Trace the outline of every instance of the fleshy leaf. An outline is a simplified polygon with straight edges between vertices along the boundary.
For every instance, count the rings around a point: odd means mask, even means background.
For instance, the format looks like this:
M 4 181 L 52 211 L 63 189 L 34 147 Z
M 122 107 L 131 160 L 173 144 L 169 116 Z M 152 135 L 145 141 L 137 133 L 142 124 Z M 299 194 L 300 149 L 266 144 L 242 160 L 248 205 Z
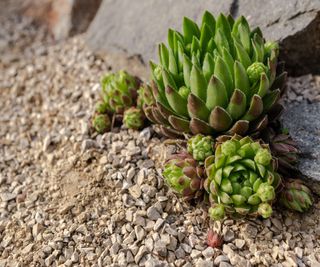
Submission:
M 203 101 L 206 101 L 206 92 L 207 84 L 204 76 L 202 72 L 198 67 L 194 65 L 191 70 L 190 79 L 190 86 L 191 92 Z
M 212 111 L 209 118 L 209 125 L 215 130 L 219 132 L 225 131 L 229 129 L 232 123 L 232 119 L 228 112 L 224 109 L 221 107 L 215 107 Z
M 224 85 L 218 78 L 213 75 L 209 82 L 207 90 L 207 98 L 206 105 L 209 110 L 211 110 L 217 106 L 221 107 L 226 108 L 226 107 L 228 103 L 228 97 L 226 89 Z
M 180 96 L 178 92 L 177 92 L 169 86 L 167 86 L 165 91 L 167 99 L 169 103 L 169 104 L 173 110 L 182 116 L 187 117 L 188 117 L 187 102 L 185 99 Z
M 200 34 L 200 31 L 196 23 L 189 19 L 190 18 L 184 17 L 183 22 L 183 30 L 184 38 L 186 43 L 191 43 L 194 36 L 198 38 L 199 38 Z
M 189 120 L 184 119 L 173 115 L 172 115 L 170 116 L 169 117 L 169 122 L 171 125 L 175 130 L 187 133 L 190 131 L 189 126 Z
M 249 91 L 250 85 L 248 76 L 246 70 L 244 66 L 241 62 L 237 61 L 236 60 L 234 64 L 234 68 L 235 88 L 236 88 L 240 89 L 247 97 L 249 95 Z
M 216 59 L 215 69 L 214 72 L 215 76 L 221 80 L 225 86 L 227 90 L 228 94 L 228 97 L 230 97 L 233 91 L 233 79 L 230 72 L 229 72 L 227 64 L 224 61 L 219 55 Z
M 188 109 L 189 113 L 192 118 L 197 118 L 204 121 L 207 121 L 210 114 L 210 110 L 207 108 L 205 104 L 202 100 L 192 93 L 190 93 L 188 99 Z
M 235 89 L 234 93 L 233 93 L 228 106 L 227 109 L 228 112 L 234 120 L 236 120 L 242 116 L 245 113 L 246 109 L 246 97 L 244 93 L 238 89 Z
M 251 100 L 250 106 L 248 111 L 247 112 L 244 117 L 241 118 L 244 120 L 251 121 L 257 118 L 262 114 L 263 110 L 263 102 L 260 96 L 258 95 L 254 95 Z

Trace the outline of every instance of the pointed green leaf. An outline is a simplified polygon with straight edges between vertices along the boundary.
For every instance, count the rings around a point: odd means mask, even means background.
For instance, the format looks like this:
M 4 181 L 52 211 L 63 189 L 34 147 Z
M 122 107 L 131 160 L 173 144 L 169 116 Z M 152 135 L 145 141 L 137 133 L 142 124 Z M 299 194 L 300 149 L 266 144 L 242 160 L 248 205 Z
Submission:
M 217 29 L 214 39 L 215 42 L 218 50 L 221 55 L 222 55 L 223 49 L 224 48 L 230 51 L 230 48 L 227 37 L 225 35 L 222 30 L 223 29 Z
M 184 81 L 187 87 L 190 87 L 190 75 L 192 67 L 192 63 L 188 56 L 185 54 L 184 53 L 183 62 L 183 71 Z
M 260 82 L 259 89 L 257 93 L 262 99 L 266 94 L 268 92 L 269 86 L 269 81 L 265 73 L 262 73 L 260 78 Z
M 249 91 L 250 85 L 248 76 L 246 70 L 242 64 L 242 63 L 236 60 L 234 64 L 234 76 L 235 82 L 234 80 L 235 85 L 236 86 L 234 87 L 239 89 L 247 96 L 249 95 Z
M 173 77 L 167 70 L 163 69 L 162 70 L 162 75 L 165 88 L 169 86 L 175 90 L 176 92 L 178 89 L 176 85 L 175 81 Z
M 200 62 L 200 52 L 198 49 L 197 53 L 193 53 L 192 56 L 192 60 L 191 60 L 193 65 L 197 66 L 199 68 L 201 67 Z
M 165 91 L 167 100 L 168 100 L 170 107 L 178 114 L 182 116 L 187 118 L 188 116 L 187 103 L 188 102 L 177 93 L 179 92 L 177 92 L 169 86 L 167 86 Z
M 169 55 L 169 68 L 168 68 L 170 72 L 174 75 L 178 75 L 178 67 L 176 61 L 176 59 L 173 52 L 171 48 L 168 49 Z
M 224 48 L 222 53 L 222 57 L 228 67 L 228 71 L 229 70 L 231 75 L 234 76 L 234 60 L 233 58 L 227 49 Z
M 200 46 L 203 52 L 204 51 L 205 51 L 209 42 L 212 37 L 212 32 L 208 25 L 207 24 L 203 24 L 202 26 L 201 33 L 200 42 Z
M 248 55 L 252 54 L 251 53 L 251 44 L 250 33 L 248 28 L 242 24 L 240 24 L 238 29 L 239 33 L 239 38 L 243 47 L 244 47 Z
M 278 100 L 280 95 L 280 90 L 278 89 L 276 90 L 274 90 L 266 94 L 262 100 L 263 100 L 263 112 L 265 113 L 269 111 L 272 107 Z
M 213 75 L 209 82 L 207 90 L 207 96 L 206 105 L 209 110 L 213 110 L 217 105 L 223 108 L 227 108 L 226 107 L 228 103 L 228 97 L 226 89 L 224 85 L 218 78 Z
M 211 32 L 211 38 L 214 35 L 215 31 L 215 26 L 216 22 L 214 17 L 210 12 L 206 11 L 205 11 L 203 16 L 202 19 L 202 28 L 205 23 L 209 28 Z
M 200 37 L 200 31 L 196 23 L 189 19 L 190 18 L 184 17 L 183 22 L 183 30 L 184 38 L 186 43 L 191 43 L 194 36 L 198 38 Z
M 191 49 L 191 53 L 193 54 L 197 54 L 198 52 L 199 50 L 200 52 L 200 42 L 198 38 L 194 36 L 193 36 L 192 40 Z
M 230 180 L 227 178 L 223 178 L 221 182 L 220 189 L 221 187 L 221 190 L 229 194 L 231 194 L 233 191 L 232 185 Z
M 195 65 L 192 66 L 190 77 L 190 86 L 191 92 L 203 101 L 205 102 L 206 100 L 206 96 L 207 84 L 204 76 L 201 70 Z
M 218 29 L 221 29 L 223 33 L 226 37 L 229 43 L 231 42 L 231 28 L 229 23 L 228 20 L 223 13 L 220 13 L 217 19 L 216 24 L 216 34 Z
M 234 21 L 233 17 L 229 14 L 228 13 L 227 19 L 231 29 L 232 29 L 233 26 L 235 21 Z
M 216 50 L 217 46 L 214 40 L 214 38 L 211 38 L 207 46 L 207 50 L 206 51 L 211 53 Z
M 174 49 L 174 33 L 175 31 L 173 29 L 169 28 L 168 33 L 168 38 L 167 36 L 168 42 L 168 44 L 171 49 Z
M 245 113 L 246 109 L 246 97 L 244 93 L 238 89 L 235 89 L 234 93 L 233 93 L 228 106 L 227 109 L 228 112 L 234 120 L 236 120 L 238 119 Z
M 159 56 L 161 64 L 162 65 L 166 68 L 170 67 L 169 66 L 169 53 L 167 47 L 162 43 L 161 43 L 158 48 L 159 54 Z
M 249 109 L 242 119 L 244 120 L 251 121 L 255 120 L 256 119 L 262 114 L 264 106 L 263 107 L 263 102 L 260 96 L 258 95 L 254 95 L 251 100 L 251 101 Z
M 183 71 L 184 54 L 184 50 L 183 46 L 181 42 L 178 42 L 178 46 L 177 61 L 177 65 L 179 73 L 182 73 Z
M 263 62 L 264 60 L 264 43 L 262 37 L 261 37 L 257 34 L 255 34 L 252 40 L 253 52 L 253 61 L 259 62 Z
M 202 68 L 203 74 L 205 78 L 207 83 L 208 83 L 210 79 L 214 72 L 214 60 L 212 56 L 209 52 L 207 52 L 204 59 Z
M 245 49 L 244 48 L 239 42 L 235 40 L 234 44 L 236 49 L 237 57 L 237 59 L 241 62 L 245 69 L 246 69 L 251 65 L 251 61 L 249 56 Z
M 216 59 L 215 64 L 215 68 L 214 72 L 215 76 L 221 80 L 225 86 L 227 90 L 228 94 L 228 98 L 229 97 L 232 95 L 233 91 L 233 78 L 230 72 L 229 71 L 228 67 L 224 60 L 219 56 Z

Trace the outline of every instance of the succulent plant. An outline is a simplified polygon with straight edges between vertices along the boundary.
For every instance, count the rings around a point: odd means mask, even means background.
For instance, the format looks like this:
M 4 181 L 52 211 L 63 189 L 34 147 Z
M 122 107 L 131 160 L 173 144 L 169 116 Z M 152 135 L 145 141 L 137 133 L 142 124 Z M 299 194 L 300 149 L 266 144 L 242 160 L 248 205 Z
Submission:
M 111 73 L 104 76 L 101 81 L 102 89 L 102 97 L 105 104 L 105 108 L 112 113 L 123 114 L 124 110 L 136 104 L 137 94 L 137 89 L 139 88 L 140 82 L 137 78 L 130 75 L 125 71 L 122 70 L 116 73 Z
M 142 128 L 144 124 L 144 116 L 143 111 L 139 108 L 131 107 L 124 112 L 123 120 L 123 124 L 128 128 L 137 130 L 138 129 Z
M 277 124 L 275 128 L 269 127 L 262 132 L 261 137 L 265 142 L 269 144 L 273 156 L 277 158 L 278 162 L 278 172 L 286 176 L 289 176 L 293 174 L 297 174 L 300 172 L 295 165 L 297 164 L 298 160 L 299 151 L 296 143 L 289 134 L 282 130 L 276 130 L 273 128 L 281 129 L 281 125 Z
M 172 155 L 164 164 L 164 169 L 162 173 L 164 179 L 167 184 L 173 191 L 187 199 L 198 198 L 202 195 L 203 191 L 203 170 L 192 157 L 186 152 L 180 152 L 182 153 Z
M 189 139 L 187 143 L 187 148 L 188 152 L 192 155 L 195 160 L 202 162 L 204 162 L 207 157 L 213 155 L 214 153 L 214 141 L 212 137 L 210 136 L 205 136 L 201 134 L 197 134 Z
M 98 114 L 107 114 L 109 111 L 109 106 L 106 102 L 100 101 L 96 104 L 96 108 L 95 109 Z
M 217 135 L 224 133 L 245 135 L 265 128 L 269 121 L 277 117 L 283 108 L 277 102 L 284 88 L 286 73 L 277 65 L 278 47 L 277 43 L 266 43 L 259 28 L 251 30 L 245 18 L 241 17 L 234 21 L 231 17 L 221 14 L 216 18 L 206 10 L 203 16 L 202 23 L 200 27 L 188 18 L 184 18 L 183 25 L 183 34 L 170 29 L 168 33 L 168 47 L 164 44 L 159 44 L 159 64 L 151 62 L 153 93 L 156 103 L 149 106 L 146 112 L 151 120 L 161 125 L 162 133 L 168 136 L 176 136 L 190 132 L 194 134 Z
M 276 166 L 275 161 L 272 157 L 268 146 L 254 141 L 248 136 L 243 138 L 235 135 L 231 139 L 218 144 L 216 148 L 215 155 L 207 158 L 205 162 L 207 177 L 204 186 L 209 195 L 210 202 L 212 203 L 209 213 L 212 219 L 220 219 L 228 215 L 260 215 L 265 218 L 269 217 L 272 212 L 271 204 L 275 199 L 275 192 L 280 183 L 281 178 L 275 171 Z
M 223 238 L 217 233 L 211 229 L 208 231 L 207 238 L 207 244 L 209 247 L 216 248 L 221 247 L 221 246 L 223 242 Z
M 138 107 L 142 109 L 146 106 L 150 106 L 150 105 L 154 104 L 154 99 L 150 85 L 146 84 L 142 84 L 138 90 L 138 92 L 137 107 Z
M 307 210 L 312 206 L 313 202 L 312 194 L 310 190 L 307 186 L 305 186 L 301 180 L 295 179 L 289 179 L 284 183 L 284 187 L 280 194 L 280 198 L 279 200 L 282 205 L 289 209 L 300 212 L 303 212 Z
M 92 121 L 93 126 L 98 133 L 102 134 L 110 130 L 111 126 L 111 122 L 109 116 L 106 114 L 96 114 L 93 119 L 93 123 Z

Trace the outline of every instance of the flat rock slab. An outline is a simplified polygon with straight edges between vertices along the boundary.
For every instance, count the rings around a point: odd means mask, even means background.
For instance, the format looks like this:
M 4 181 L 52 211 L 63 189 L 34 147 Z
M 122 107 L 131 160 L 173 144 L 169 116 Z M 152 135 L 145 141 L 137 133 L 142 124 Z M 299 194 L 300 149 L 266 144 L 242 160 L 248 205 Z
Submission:
M 286 60 L 288 66 L 292 73 L 299 74 L 312 72 L 319 73 L 320 51 L 320 0 L 291 0 L 287 1 L 269 0 L 265 1 L 249 0 L 198 1 L 190 0 L 124 0 L 118 1 L 104 0 L 95 18 L 91 24 L 87 33 L 87 42 L 94 51 L 102 53 L 114 52 L 123 53 L 128 56 L 138 56 L 145 65 L 150 59 L 157 60 L 157 44 L 166 41 L 168 28 L 181 29 L 183 16 L 187 16 L 199 22 L 205 10 L 208 10 L 215 14 L 222 12 L 227 14 L 229 13 L 236 17 L 240 15 L 245 15 L 252 26 L 260 26 L 268 40 L 279 40 L 282 47 L 282 58 Z
M 293 138 L 297 142 L 302 153 L 299 164 L 299 168 L 305 179 L 313 190 L 316 193 L 320 195 L 320 103 L 316 103 L 310 104 L 306 102 L 303 102 L 290 105 L 282 117 L 284 127 L 288 128 Z

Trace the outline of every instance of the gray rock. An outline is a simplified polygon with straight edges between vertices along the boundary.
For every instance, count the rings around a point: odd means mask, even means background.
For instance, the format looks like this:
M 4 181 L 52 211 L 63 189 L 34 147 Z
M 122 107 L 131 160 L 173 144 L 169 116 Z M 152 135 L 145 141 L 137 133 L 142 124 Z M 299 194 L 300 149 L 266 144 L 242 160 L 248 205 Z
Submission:
M 308 0 L 297 0 L 285 1 L 270 0 L 266 1 L 244 0 L 239 1 L 238 9 L 235 10 L 234 15 L 243 15 L 247 17 L 250 25 L 255 26 L 259 26 L 263 32 L 266 39 L 273 40 L 280 40 L 281 50 L 280 57 L 286 61 L 286 67 L 290 69 L 290 73 L 299 74 L 314 72 L 318 74 L 320 70 L 319 66 L 320 54 L 319 50 L 320 18 L 320 1 Z
M 219 267 L 232 267 L 232 265 L 226 262 L 221 262 L 219 265 Z
M 223 255 L 221 255 L 217 256 L 214 260 L 214 265 L 218 266 L 219 264 L 220 266 L 221 262 L 229 262 L 229 258 L 227 256 Z
M 298 166 L 303 175 L 302 176 L 310 187 L 315 193 L 320 194 L 320 123 L 319 115 L 320 113 L 320 103 L 309 104 L 306 102 L 300 102 L 302 103 L 293 104 L 287 108 L 286 112 L 282 116 L 284 127 L 289 129 L 289 131 L 293 138 L 297 143 L 302 153 L 300 157 L 299 165 Z
M 171 0 L 145 0 L 133 1 L 127 0 L 119 1 L 105 0 L 101 5 L 95 18 L 88 29 L 87 36 L 87 43 L 95 52 L 123 54 L 129 56 L 137 55 L 144 64 L 151 59 L 156 59 L 157 44 L 166 40 L 168 28 L 181 30 L 182 24 L 182 19 L 185 15 L 199 22 L 205 9 L 217 14 L 221 12 L 230 13 L 235 17 L 245 15 L 253 27 L 257 26 L 261 27 L 267 40 L 279 40 L 282 47 L 281 57 L 287 61 L 287 66 L 295 73 L 305 73 L 312 72 L 319 73 L 319 65 L 320 55 L 318 47 L 319 43 L 320 1 L 306 0 L 294 0 L 287 2 L 283 1 L 271 0 L 261 2 L 253 0 L 218 1 L 202 1 L 201 3 L 190 0 L 175 1 Z
M 159 220 L 157 219 L 161 218 L 161 216 L 157 209 L 153 206 L 149 207 L 147 210 L 147 214 L 148 218 L 154 221 Z

